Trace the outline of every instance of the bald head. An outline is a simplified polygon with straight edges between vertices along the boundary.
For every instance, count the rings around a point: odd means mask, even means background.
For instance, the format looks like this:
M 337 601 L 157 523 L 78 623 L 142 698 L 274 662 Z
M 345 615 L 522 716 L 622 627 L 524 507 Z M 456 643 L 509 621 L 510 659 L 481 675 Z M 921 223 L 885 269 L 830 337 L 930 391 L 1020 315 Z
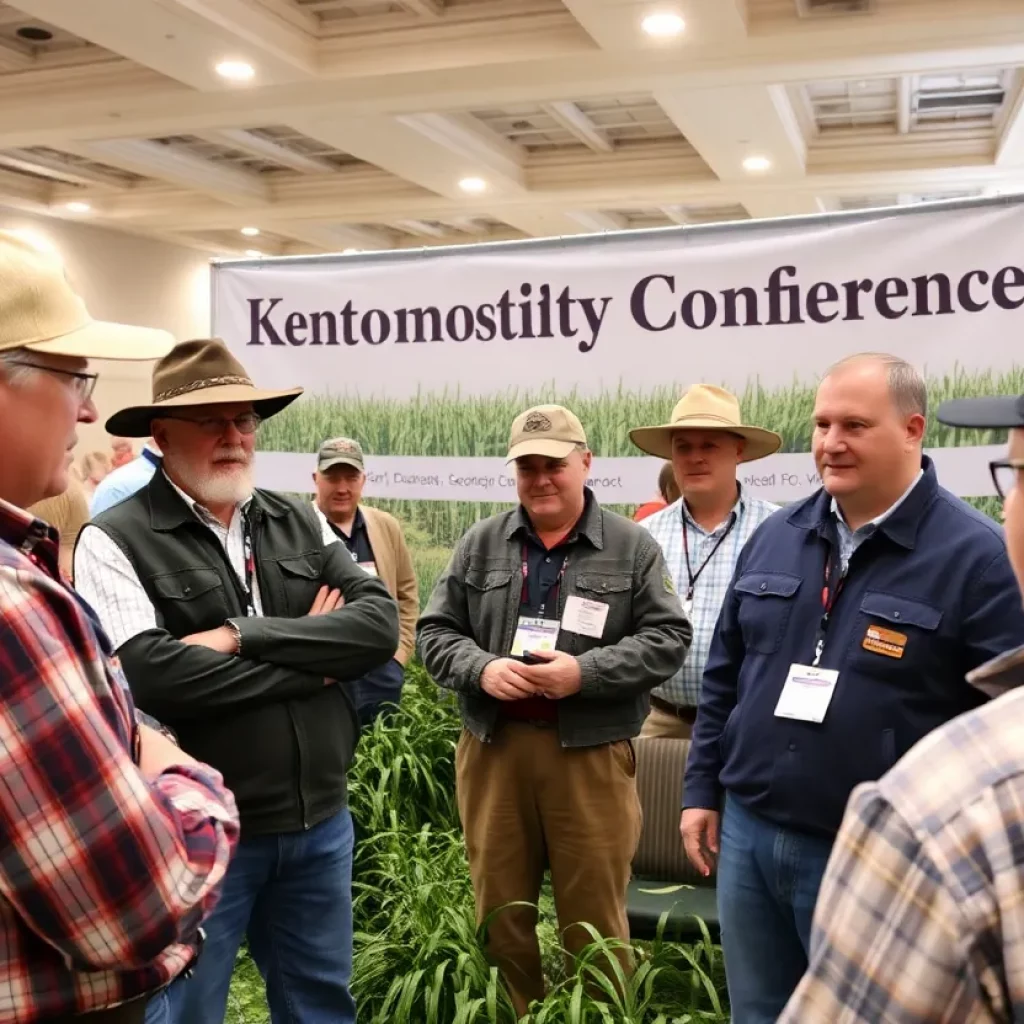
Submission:
M 826 371 L 824 378 L 843 373 L 861 371 L 869 376 L 872 372 L 884 374 L 890 398 L 897 412 L 904 416 L 927 415 L 927 392 L 924 380 L 913 365 L 898 357 L 890 354 L 869 352 L 852 355 L 836 363 Z

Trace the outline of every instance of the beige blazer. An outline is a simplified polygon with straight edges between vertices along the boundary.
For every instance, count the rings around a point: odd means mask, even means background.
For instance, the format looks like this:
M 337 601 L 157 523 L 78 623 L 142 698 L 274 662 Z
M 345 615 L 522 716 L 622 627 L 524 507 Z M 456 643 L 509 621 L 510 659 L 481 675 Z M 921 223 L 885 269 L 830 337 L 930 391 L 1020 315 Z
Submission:
M 374 553 L 376 568 L 379 577 L 398 604 L 400 625 L 400 640 L 396 658 L 402 665 L 406 664 L 413 654 L 415 646 L 415 628 L 419 613 L 418 584 L 409 550 L 400 524 L 396 518 L 387 512 L 365 505 L 360 505 L 366 524 L 369 541 Z

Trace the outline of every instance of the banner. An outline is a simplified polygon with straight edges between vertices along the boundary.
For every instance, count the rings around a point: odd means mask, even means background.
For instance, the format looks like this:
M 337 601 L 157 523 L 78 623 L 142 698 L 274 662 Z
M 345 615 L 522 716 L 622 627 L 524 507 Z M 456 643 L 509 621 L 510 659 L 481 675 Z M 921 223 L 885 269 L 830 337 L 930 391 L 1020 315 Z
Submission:
M 438 506 L 410 513 L 437 544 L 447 545 L 491 504 L 514 501 L 514 487 L 503 459 L 512 418 L 540 401 L 562 401 L 580 415 L 595 454 L 593 487 L 602 501 L 627 506 L 653 498 L 659 464 L 630 446 L 628 428 L 665 422 L 681 393 L 694 382 L 718 383 L 739 394 L 747 421 L 776 430 L 785 438 L 783 453 L 740 468 L 751 491 L 780 502 L 801 498 L 819 485 L 809 452 L 815 382 L 834 361 L 858 351 L 887 351 L 911 360 L 926 376 L 931 404 L 960 395 L 1024 392 L 1020 310 L 1024 304 L 1024 206 L 1006 201 L 855 218 L 827 217 L 692 230 L 682 229 L 497 246 L 219 265 L 214 272 L 214 326 L 261 385 L 306 387 L 307 395 L 261 429 L 260 481 L 287 490 L 310 490 L 315 450 L 324 437 L 356 436 L 368 451 L 368 496 Z M 992 495 L 986 463 L 1001 436 L 945 428 L 930 415 L 926 444 L 937 460 L 941 482 L 962 495 Z

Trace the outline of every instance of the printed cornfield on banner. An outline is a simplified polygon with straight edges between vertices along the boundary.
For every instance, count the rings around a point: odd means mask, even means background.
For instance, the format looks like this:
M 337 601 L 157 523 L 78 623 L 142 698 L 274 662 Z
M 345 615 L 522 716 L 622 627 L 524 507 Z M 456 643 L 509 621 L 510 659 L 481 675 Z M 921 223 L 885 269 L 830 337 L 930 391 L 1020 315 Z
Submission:
M 745 420 L 775 430 L 785 438 L 782 453 L 743 467 L 740 479 L 753 492 L 780 503 L 799 499 L 820 485 L 809 453 L 815 383 L 832 362 L 858 351 L 886 351 L 909 359 L 926 375 L 931 410 L 944 398 L 991 393 L 1024 394 L 1024 351 L 1018 339 L 1024 296 L 1024 268 L 1018 252 L 1024 221 L 1024 205 L 1006 200 L 877 214 L 765 222 L 715 229 L 685 229 L 417 252 L 218 264 L 214 273 L 214 327 L 261 384 L 305 387 L 304 397 L 262 427 L 257 471 L 260 484 L 288 491 L 310 491 L 315 449 L 326 436 L 355 436 L 368 452 L 366 497 L 403 520 L 428 586 L 469 524 L 515 501 L 514 477 L 503 461 L 511 419 L 529 405 L 559 401 L 580 415 L 595 455 L 591 484 L 602 502 L 625 512 L 653 497 L 660 461 L 643 456 L 628 442 L 629 427 L 666 422 L 682 391 L 695 382 L 722 384 L 740 396 Z M 992 499 L 987 452 L 1005 441 L 999 434 L 948 429 L 931 417 L 925 442 L 944 485 L 964 496 Z

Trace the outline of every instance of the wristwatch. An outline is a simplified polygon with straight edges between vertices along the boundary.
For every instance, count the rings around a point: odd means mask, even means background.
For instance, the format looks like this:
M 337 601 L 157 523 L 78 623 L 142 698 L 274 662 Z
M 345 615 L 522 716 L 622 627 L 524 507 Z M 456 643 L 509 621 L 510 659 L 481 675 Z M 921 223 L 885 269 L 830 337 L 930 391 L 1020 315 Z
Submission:
M 229 619 L 225 623 L 226 626 L 232 634 L 235 641 L 235 649 L 234 654 L 239 657 L 241 653 L 242 639 L 240 629 L 234 621 Z

